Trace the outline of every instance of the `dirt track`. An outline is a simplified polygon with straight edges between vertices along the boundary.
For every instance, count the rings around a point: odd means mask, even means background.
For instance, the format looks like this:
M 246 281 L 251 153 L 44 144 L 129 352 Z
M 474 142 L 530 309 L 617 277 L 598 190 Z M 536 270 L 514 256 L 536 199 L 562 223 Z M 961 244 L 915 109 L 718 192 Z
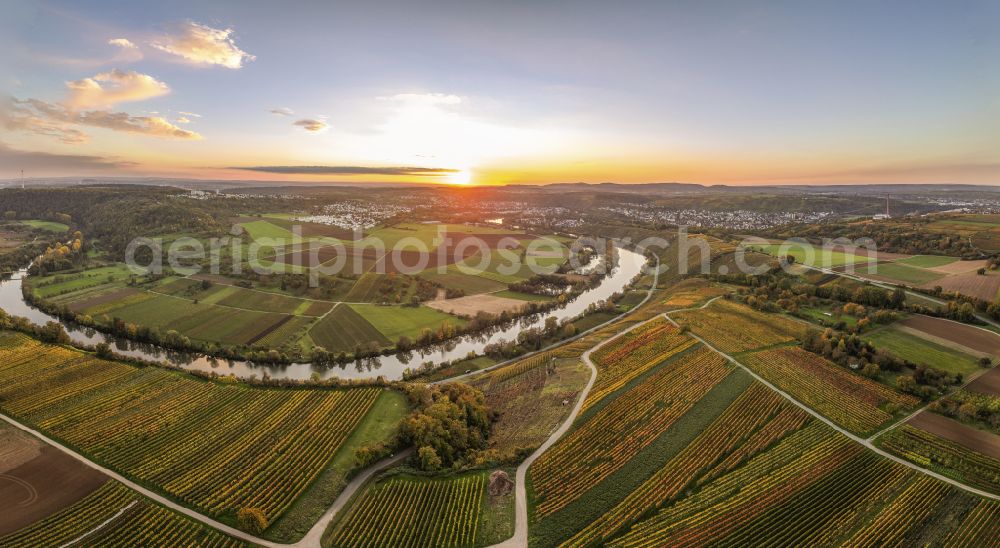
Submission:
M 921 315 L 914 315 L 899 322 L 899 324 L 934 336 L 952 341 L 957 344 L 979 352 L 989 354 L 995 357 L 1000 357 L 1000 335 L 980 328 L 938 318 Z
M 0 536 L 13 532 L 44 518 L 69 506 L 86 496 L 109 480 L 106 476 L 26 434 L 2 423 L 0 427 L 0 438 L 4 443 L 4 458 L 0 463 L 0 514 Z
M 981 430 L 970 427 L 944 416 L 925 411 L 910 420 L 908 424 L 946 439 L 993 458 L 1000 459 L 1000 436 Z

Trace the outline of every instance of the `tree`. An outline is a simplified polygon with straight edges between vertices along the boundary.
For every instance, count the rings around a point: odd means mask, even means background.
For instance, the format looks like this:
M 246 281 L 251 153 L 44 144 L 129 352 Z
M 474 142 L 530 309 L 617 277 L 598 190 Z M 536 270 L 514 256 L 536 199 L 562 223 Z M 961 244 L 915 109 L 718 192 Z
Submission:
M 436 471 L 441 469 L 442 462 L 435 449 L 429 446 L 423 446 L 418 451 L 418 456 L 420 463 L 420 469 L 427 471 Z
M 449 467 L 461 461 L 471 451 L 484 449 L 495 415 L 487 406 L 482 392 L 463 383 L 451 383 L 443 385 L 413 385 L 407 388 L 409 400 L 416 409 L 403 421 L 400 431 L 403 441 L 419 448 L 418 452 L 427 453 L 427 459 L 418 454 L 419 466 L 434 465 L 441 467 Z M 424 448 L 432 450 L 441 464 L 437 463 Z
M 247 507 L 239 510 L 237 514 L 237 520 L 240 528 L 258 535 L 268 528 L 268 522 L 263 512 L 257 508 Z

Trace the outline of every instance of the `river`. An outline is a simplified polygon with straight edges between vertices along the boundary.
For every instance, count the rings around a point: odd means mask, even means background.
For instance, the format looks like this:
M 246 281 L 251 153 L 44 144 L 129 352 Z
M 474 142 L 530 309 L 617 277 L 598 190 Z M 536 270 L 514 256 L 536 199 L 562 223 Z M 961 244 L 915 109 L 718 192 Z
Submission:
M 622 290 L 642 271 L 645 261 L 643 255 L 618 247 L 618 263 L 610 274 L 602 279 L 598 286 L 583 293 L 563 307 L 533 318 L 525 318 L 502 330 L 459 337 L 440 345 L 411 352 L 378 357 L 342 365 L 318 366 L 308 363 L 299 363 L 283 365 L 260 365 L 242 361 L 223 360 L 196 354 L 168 350 L 155 346 L 118 339 L 95 330 L 66 322 L 43 312 L 25 302 L 22 293 L 22 282 L 27 270 L 20 270 L 8 279 L 0 281 L 0 307 L 11 315 L 24 317 L 39 325 L 52 321 L 60 322 L 75 343 L 87 345 L 108 342 L 118 354 L 192 370 L 246 378 L 262 378 L 265 374 L 273 379 L 310 380 L 316 373 L 322 378 L 369 379 L 381 376 L 389 380 L 400 380 L 406 368 L 415 369 L 429 361 L 436 364 L 463 358 L 470 353 L 482 354 L 487 345 L 498 342 L 515 340 L 522 330 L 544 326 L 545 319 L 553 315 L 560 321 L 577 317 L 585 311 L 590 304 L 602 301 Z

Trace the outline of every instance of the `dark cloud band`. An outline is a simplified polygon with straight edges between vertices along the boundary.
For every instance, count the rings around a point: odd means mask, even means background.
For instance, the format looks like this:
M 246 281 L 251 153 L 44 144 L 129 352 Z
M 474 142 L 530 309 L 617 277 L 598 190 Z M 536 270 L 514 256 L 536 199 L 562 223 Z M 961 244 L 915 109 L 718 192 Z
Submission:
M 248 166 L 244 167 L 235 166 L 228 168 L 241 170 L 280 174 L 344 175 L 381 175 L 404 176 L 425 176 L 444 175 L 457 172 L 457 169 L 416 167 L 375 167 L 353 166 Z

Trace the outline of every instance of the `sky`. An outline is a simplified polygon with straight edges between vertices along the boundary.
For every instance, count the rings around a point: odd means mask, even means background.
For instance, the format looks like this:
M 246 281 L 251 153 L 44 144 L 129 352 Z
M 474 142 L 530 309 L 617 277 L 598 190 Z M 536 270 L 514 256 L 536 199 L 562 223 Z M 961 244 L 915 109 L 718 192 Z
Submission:
M 219 179 L 486 184 L 578 182 L 687 182 L 709 184 L 1000 183 L 1000 1 L 681 1 L 425 0 L 336 2 L 0 0 L 0 178 L 68 176 L 141 176 Z

